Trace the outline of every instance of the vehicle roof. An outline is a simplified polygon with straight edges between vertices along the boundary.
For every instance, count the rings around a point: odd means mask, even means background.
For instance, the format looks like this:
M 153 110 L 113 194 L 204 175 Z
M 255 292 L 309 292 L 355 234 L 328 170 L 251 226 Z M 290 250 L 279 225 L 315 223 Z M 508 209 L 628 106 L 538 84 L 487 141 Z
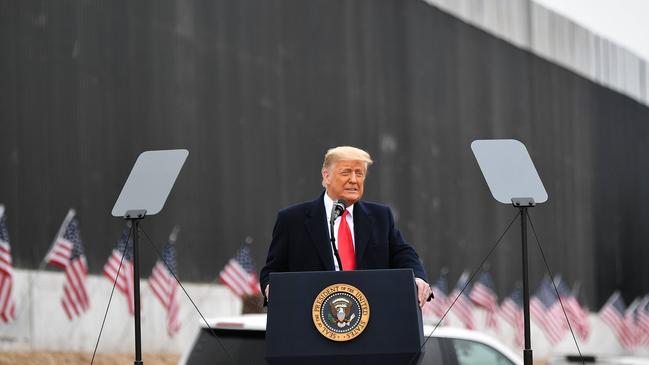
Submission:
M 444 338 L 450 338 L 467 340 L 479 342 L 490 346 L 502 353 L 515 363 L 519 364 L 523 363 L 521 355 L 515 353 L 511 349 L 492 337 L 481 332 L 469 330 L 461 328 L 440 326 L 434 332 L 431 337 Z M 424 325 L 424 336 L 430 336 L 435 326 Z

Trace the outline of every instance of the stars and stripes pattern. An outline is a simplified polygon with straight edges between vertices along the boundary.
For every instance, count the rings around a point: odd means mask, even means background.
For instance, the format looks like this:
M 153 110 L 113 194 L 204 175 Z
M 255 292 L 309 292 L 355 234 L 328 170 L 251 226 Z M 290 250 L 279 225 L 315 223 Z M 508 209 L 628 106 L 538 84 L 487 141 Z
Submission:
M 645 346 L 649 345 L 649 314 L 648 310 L 649 302 L 649 296 L 645 296 L 640 303 L 636 309 L 636 317 L 635 317 L 639 340 L 639 344 Z
M 433 286 L 433 290 L 435 297 L 432 301 L 426 303 L 423 308 L 423 316 L 435 316 L 439 318 L 443 317 L 450 304 L 448 297 L 448 282 L 447 280 L 448 272 L 444 269 Z
M 127 224 L 123 231 L 121 236 L 117 244 L 117 248 L 113 249 L 112 253 L 105 265 L 103 271 L 104 276 L 110 280 L 126 298 L 129 314 L 134 315 L 134 274 L 132 238 L 130 232 L 130 224 Z M 121 261 L 121 270 L 120 268 Z
M 629 323 L 626 314 L 626 307 L 624 301 L 619 292 L 614 292 L 601 309 L 598 316 L 614 331 L 619 342 L 626 348 L 631 348 L 635 346 L 635 341 L 632 328 Z
M 473 286 L 470 295 L 470 299 L 478 306 L 482 308 L 486 311 L 486 322 L 487 328 L 492 328 L 497 329 L 497 323 L 496 316 L 498 309 L 498 298 L 495 289 L 495 285 L 489 272 L 483 271 Z
M 631 334 L 630 337 L 634 340 L 628 348 L 634 348 L 640 344 L 641 340 L 640 333 L 639 329 L 637 325 L 636 318 L 637 310 L 642 299 L 636 297 L 627 308 L 625 312 L 625 320 L 627 324 L 628 330 Z
M 6 220 L 6 216 L 4 213 L 4 206 L 0 205 L 0 321 L 4 323 L 11 323 L 15 318 L 15 302 L 13 296 L 13 271 L 11 249 L 9 241 L 9 237 Z
M 171 338 L 180 330 L 181 326 L 179 319 L 179 305 L 175 298 L 178 285 L 176 279 L 177 275 L 176 254 L 175 243 L 178 231 L 176 227 L 170 235 L 168 243 L 164 246 L 162 257 L 156 263 L 149 278 L 149 286 L 154 295 L 159 301 L 165 309 L 167 316 L 167 333 Z
M 65 270 L 71 258 L 72 251 L 74 247 L 74 243 L 65 237 L 65 232 L 71 220 L 75 217 L 76 213 L 73 209 L 70 209 L 65 217 L 60 229 L 45 258 L 45 262 Z
M 62 239 L 73 244 L 69 259 L 65 267 L 65 281 L 63 287 L 63 294 L 61 300 L 61 304 L 69 320 L 72 320 L 87 311 L 90 306 L 90 301 L 86 285 L 86 281 L 88 274 L 87 260 L 84 254 L 80 232 L 79 220 L 75 217 L 69 221 L 63 235 Z
M 225 285 L 236 295 L 240 297 L 251 295 L 260 294 L 259 282 L 257 277 L 248 245 L 243 245 L 236 254 L 225 266 L 219 275 L 219 281 Z
M 565 319 L 552 284 L 549 277 L 544 277 L 539 287 L 530 301 L 530 313 L 531 317 L 540 327 L 551 344 L 555 344 L 561 341 L 566 331 Z
M 469 277 L 469 272 L 465 271 L 460 277 L 451 296 L 448 298 L 451 302 L 457 298 L 453 307 L 453 311 L 458 318 L 463 323 L 466 328 L 471 329 L 475 328 L 472 310 L 472 304 L 468 292 L 470 292 L 471 288 L 467 286 L 467 288 L 463 293 L 462 291 L 467 284 Z
M 576 298 L 568 288 L 568 287 L 564 280 L 558 275 L 555 279 L 555 283 L 557 286 L 557 290 L 562 301 L 568 318 L 571 325 L 579 337 L 583 340 L 587 338 L 590 332 L 590 325 L 588 316 L 588 312 L 584 310 Z M 554 305 L 561 305 L 558 302 Z
M 523 293 L 521 287 L 514 289 L 511 295 L 502 302 L 500 306 L 500 314 L 504 320 L 512 326 L 515 336 L 515 341 L 518 346 L 523 345 L 524 339 L 524 325 L 523 302 Z

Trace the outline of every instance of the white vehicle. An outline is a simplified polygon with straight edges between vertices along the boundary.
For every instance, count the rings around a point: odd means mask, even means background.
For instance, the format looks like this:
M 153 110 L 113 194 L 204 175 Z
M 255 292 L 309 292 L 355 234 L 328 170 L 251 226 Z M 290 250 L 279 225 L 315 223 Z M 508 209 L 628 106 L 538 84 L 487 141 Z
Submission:
M 181 357 L 179 365 L 192 365 L 213 364 L 262 365 L 266 363 L 264 359 L 265 347 L 266 314 L 256 314 L 232 317 L 217 318 L 209 320 L 222 345 L 215 340 L 211 332 L 207 327 L 203 327 L 199 332 L 190 350 Z M 422 360 L 417 364 L 453 365 L 523 365 L 522 358 L 496 340 L 482 333 L 457 328 L 439 327 L 425 344 L 425 354 Z M 428 336 L 433 331 L 433 326 L 424 325 L 424 335 Z

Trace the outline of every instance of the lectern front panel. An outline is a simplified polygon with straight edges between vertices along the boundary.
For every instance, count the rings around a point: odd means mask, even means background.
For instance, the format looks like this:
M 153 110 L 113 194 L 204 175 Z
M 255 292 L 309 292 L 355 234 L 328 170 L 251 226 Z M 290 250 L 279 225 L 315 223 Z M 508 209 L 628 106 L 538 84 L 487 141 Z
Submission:
M 270 294 L 266 340 L 266 359 L 271 364 L 306 364 L 355 363 L 371 361 L 375 364 L 405 364 L 417 354 L 424 340 L 421 313 L 418 306 L 413 273 L 410 269 L 389 270 L 330 271 L 322 272 L 272 273 L 270 279 Z M 326 297 L 325 289 L 338 286 L 345 288 L 352 287 L 359 290 L 364 298 L 348 296 L 347 302 L 366 301 L 370 314 L 364 329 L 347 340 L 339 338 L 332 339 L 327 330 L 320 330 L 314 320 L 314 302 Z M 345 331 L 346 321 L 351 324 L 358 318 L 350 311 L 344 297 L 340 300 L 315 304 L 322 305 L 322 321 L 328 321 L 336 330 L 338 321 L 341 333 Z M 364 313 L 356 312 L 360 317 Z

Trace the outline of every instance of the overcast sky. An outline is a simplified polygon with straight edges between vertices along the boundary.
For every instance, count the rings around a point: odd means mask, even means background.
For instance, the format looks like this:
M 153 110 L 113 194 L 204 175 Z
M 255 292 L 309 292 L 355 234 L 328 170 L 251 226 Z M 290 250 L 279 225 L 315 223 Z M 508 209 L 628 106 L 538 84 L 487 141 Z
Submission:
M 536 2 L 571 19 L 575 22 L 596 33 L 632 51 L 649 62 L 649 0 L 533 0 Z

